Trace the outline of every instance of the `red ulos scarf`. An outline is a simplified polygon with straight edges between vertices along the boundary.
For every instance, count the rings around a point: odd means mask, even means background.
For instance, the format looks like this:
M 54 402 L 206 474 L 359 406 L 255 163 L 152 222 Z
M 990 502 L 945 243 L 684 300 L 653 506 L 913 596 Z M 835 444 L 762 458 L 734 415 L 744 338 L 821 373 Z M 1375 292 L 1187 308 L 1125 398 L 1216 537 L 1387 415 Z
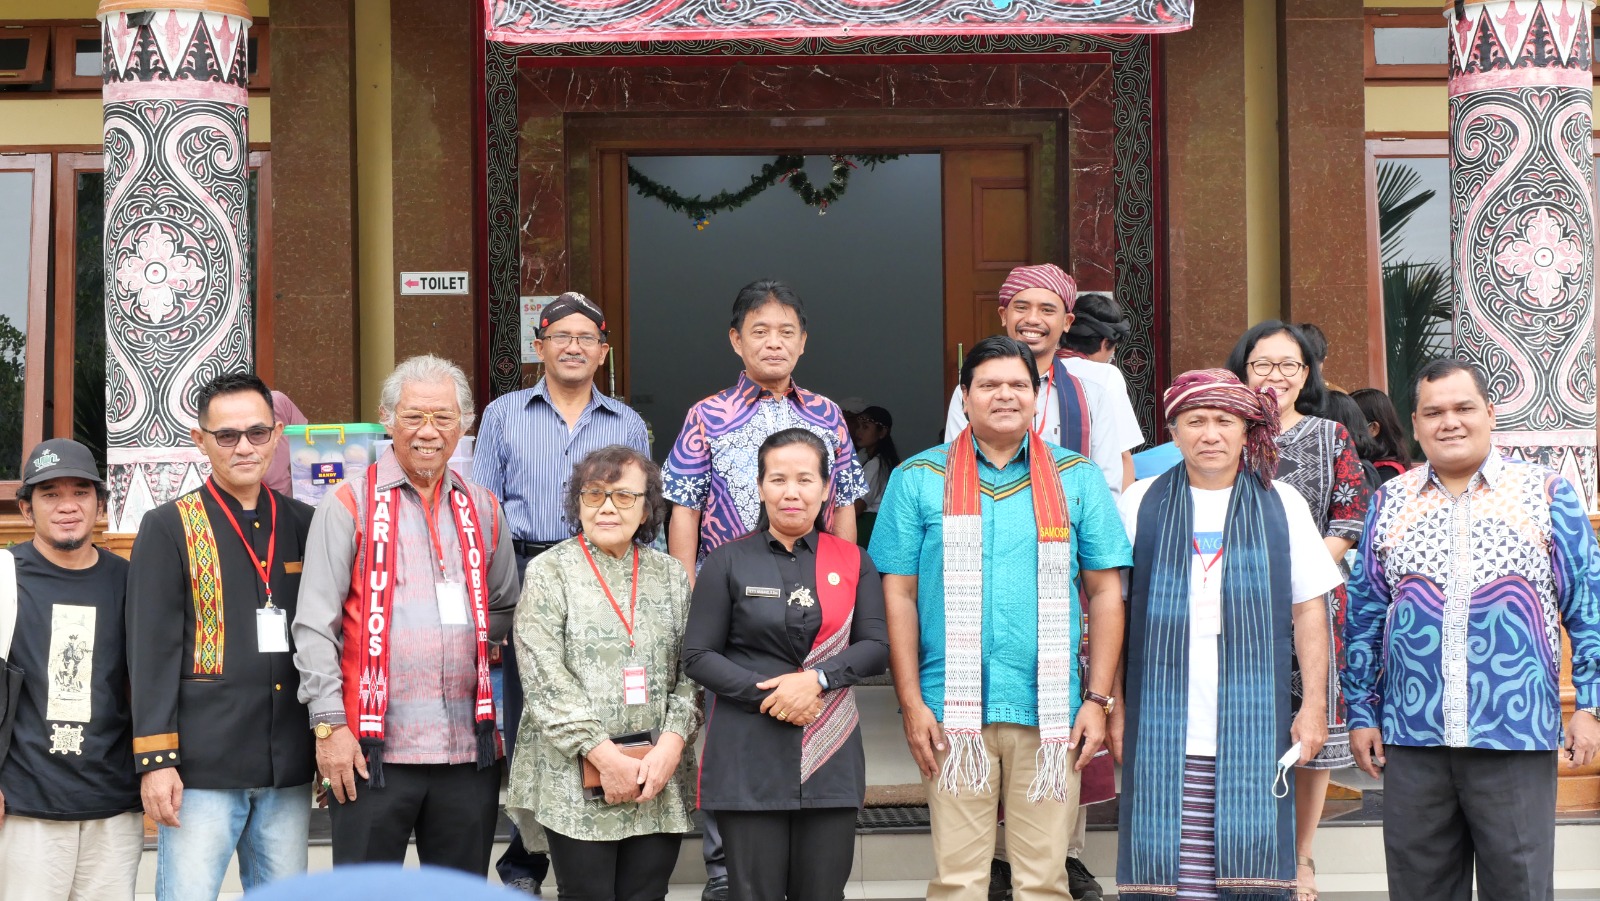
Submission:
M 353 649 L 347 640 L 344 650 L 347 663 L 353 659 L 359 667 L 357 736 L 368 760 L 371 787 L 384 787 L 382 770 L 386 712 L 389 700 L 389 628 L 392 621 L 395 549 L 395 506 L 399 497 L 396 488 L 379 491 L 376 463 L 367 470 L 367 503 L 360 579 L 361 612 L 360 633 L 367 640 Z M 478 769 L 490 767 L 498 757 L 494 709 L 488 661 L 487 553 L 475 506 L 467 489 L 451 478 L 449 496 L 466 578 L 477 642 L 477 681 L 474 711 Z
M 814 668 L 849 647 L 860 572 L 860 547 L 826 532 L 818 532 L 815 579 L 822 620 L 811 650 L 803 662 L 802 669 Z M 825 691 L 822 696 L 823 710 L 814 721 L 805 727 L 802 738 L 801 782 L 805 782 L 844 745 L 859 724 L 859 714 L 852 688 L 846 686 Z

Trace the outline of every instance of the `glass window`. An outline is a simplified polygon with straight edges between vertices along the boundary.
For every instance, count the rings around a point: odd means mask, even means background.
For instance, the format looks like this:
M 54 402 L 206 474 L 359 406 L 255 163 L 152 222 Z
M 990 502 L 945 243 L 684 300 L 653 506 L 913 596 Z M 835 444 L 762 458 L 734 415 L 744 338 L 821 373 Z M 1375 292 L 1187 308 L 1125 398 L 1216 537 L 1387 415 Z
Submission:
M 1421 64 L 1448 65 L 1448 45 L 1447 29 L 1442 26 L 1435 28 L 1402 27 L 1374 29 L 1373 36 L 1375 62 L 1379 65 L 1416 65 Z
M 1389 392 L 1403 423 L 1410 421 L 1409 389 L 1413 374 L 1427 361 L 1451 354 L 1453 341 L 1451 252 L 1449 214 L 1449 163 L 1446 157 L 1398 157 L 1376 160 L 1376 175 L 1381 283 Z
M 76 39 L 74 44 L 73 73 L 78 76 L 89 77 L 100 77 L 102 73 L 102 67 L 103 57 L 100 39 Z
M 43 226 L 33 222 L 34 171 L 0 171 L 0 271 L 8 274 L 0 280 L 0 410 L 23 411 L 25 406 L 26 372 L 33 228 Z M 24 416 L 8 414 L 0 417 L 0 480 L 18 480 L 24 446 Z
M 28 38 L 0 38 L 0 71 L 20 70 L 27 67 L 32 41 Z

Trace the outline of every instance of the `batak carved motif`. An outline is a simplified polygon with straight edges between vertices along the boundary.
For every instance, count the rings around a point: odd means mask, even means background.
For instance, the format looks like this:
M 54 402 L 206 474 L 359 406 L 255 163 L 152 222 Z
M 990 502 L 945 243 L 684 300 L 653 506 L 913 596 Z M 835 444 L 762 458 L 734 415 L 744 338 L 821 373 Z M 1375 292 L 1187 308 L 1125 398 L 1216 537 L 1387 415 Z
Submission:
M 1570 477 L 1594 506 L 1596 486 L 1596 409 L 1593 245 L 1595 241 L 1590 0 L 1503 0 L 1463 5 L 1464 19 L 1450 11 L 1451 215 L 1455 302 L 1454 317 L 1456 353 L 1484 368 L 1496 406 L 1496 442 L 1507 453 L 1544 464 Z
M 188 439 L 196 419 L 195 397 L 198 385 L 221 373 L 249 369 L 253 363 L 248 261 L 246 33 L 250 22 L 230 15 L 189 10 L 108 13 L 104 19 L 105 250 L 107 331 L 107 431 L 111 532 L 133 532 L 144 512 L 196 486 L 205 475 L 204 462 Z

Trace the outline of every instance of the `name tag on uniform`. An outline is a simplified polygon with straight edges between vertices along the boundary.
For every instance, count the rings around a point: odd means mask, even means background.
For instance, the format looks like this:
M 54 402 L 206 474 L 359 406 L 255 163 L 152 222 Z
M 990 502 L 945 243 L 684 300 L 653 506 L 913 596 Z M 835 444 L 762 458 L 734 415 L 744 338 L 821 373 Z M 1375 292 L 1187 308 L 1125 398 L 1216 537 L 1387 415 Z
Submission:
M 752 586 L 746 588 L 745 593 L 746 597 L 778 598 L 782 595 L 780 588 L 772 588 Z
M 629 665 L 622 668 L 625 705 L 639 705 L 646 704 L 648 700 L 646 667 L 639 665 Z
M 436 595 L 441 625 L 469 625 L 467 610 L 465 584 L 457 582 L 435 583 Z
M 257 608 L 257 629 L 258 651 L 262 653 L 286 653 L 290 651 L 287 619 L 284 609 L 275 607 Z

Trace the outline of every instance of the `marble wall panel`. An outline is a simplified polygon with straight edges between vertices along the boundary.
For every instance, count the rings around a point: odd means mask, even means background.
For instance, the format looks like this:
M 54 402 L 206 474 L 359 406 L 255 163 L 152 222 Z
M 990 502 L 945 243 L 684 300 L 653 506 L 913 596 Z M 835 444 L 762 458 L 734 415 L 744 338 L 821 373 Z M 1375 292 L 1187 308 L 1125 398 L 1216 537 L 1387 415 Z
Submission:
M 1066 223 L 1072 271 L 1080 289 L 1086 291 L 1113 291 L 1115 287 L 1116 222 L 1115 213 L 1113 100 L 1110 66 L 1101 66 L 1097 77 L 1088 83 L 1067 115 L 1069 150 L 1067 156 L 1071 201 Z

